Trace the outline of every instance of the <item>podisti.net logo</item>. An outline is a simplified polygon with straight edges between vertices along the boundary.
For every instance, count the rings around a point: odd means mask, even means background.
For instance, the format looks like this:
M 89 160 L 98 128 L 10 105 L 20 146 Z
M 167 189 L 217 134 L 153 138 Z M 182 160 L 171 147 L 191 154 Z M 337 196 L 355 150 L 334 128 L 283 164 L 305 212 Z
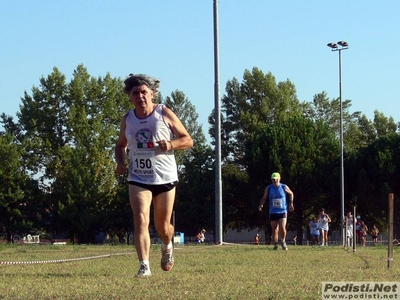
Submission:
M 322 299 L 400 299 L 400 282 L 322 282 Z

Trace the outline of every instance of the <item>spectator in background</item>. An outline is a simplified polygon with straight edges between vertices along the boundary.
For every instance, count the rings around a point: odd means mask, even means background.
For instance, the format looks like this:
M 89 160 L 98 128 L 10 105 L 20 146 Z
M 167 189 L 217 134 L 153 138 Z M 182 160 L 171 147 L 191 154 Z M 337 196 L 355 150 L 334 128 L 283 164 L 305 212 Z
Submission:
M 374 224 L 371 230 L 371 234 L 373 241 L 373 245 L 375 246 L 377 245 L 379 230 L 375 224 Z
M 357 243 L 360 244 L 361 244 L 361 231 L 360 231 L 362 220 L 361 222 L 361 218 L 358 214 L 356 224 L 356 233 L 357 237 L 356 235 Z
M 362 245 L 363 246 L 365 247 L 366 246 L 366 242 L 367 238 L 368 228 L 366 224 L 362 221 L 361 222 L 360 229 Z
M 351 212 L 352 211 L 348 211 L 346 216 L 345 219 L 345 223 L 347 235 L 347 246 L 352 247 L 353 247 L 354 233 L 354 217 Z
M 331 221 L 331 219 L 328 214 L 327 215 L 324 208 L 322 208 L 319 217 L 319 225 L 321 232 L 322 237 L 321 240 L 321 246 L 328 246 L 328 238 L 329 224 Z
M 318 245 L 319 243 L 320 230 L 319 225 L 319 221 L 317 217 L 314 217 L 309 223 L 310 233 L 311 237 L 312 245 Z
M 254 239 L 254 243 L 255 245 L 259 245 L 260 238 L 259 234 L 256 234 L 255 238 Z
M 198 245 L 199 244 L 204 243 L 205 239 L 205 234 L 206 230 L 204 229 L 202 229 L 197 235 L 196 237 Z

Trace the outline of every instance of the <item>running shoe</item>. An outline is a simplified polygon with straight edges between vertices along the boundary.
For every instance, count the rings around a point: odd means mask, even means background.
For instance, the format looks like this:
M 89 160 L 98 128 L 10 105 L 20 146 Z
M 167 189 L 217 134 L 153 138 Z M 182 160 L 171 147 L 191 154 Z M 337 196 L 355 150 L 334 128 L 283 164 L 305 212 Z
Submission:
M 143 264 L 141 264 L 140 268 L 136 276 L 139 277 L 151 276 L 151 272 L 147 265 Z
M 161 247 L 162 254 L 161 263 L 161 268 L 165 271 L 170 271 L 172 268 L 174 264 L 173 249 L 173 245 L 171 249 L 167 249 L 163 250 Z
M 283 250 L 288 250 L 288 248 L 286 244 L 286 242 L 282 242 L 281 245 Z
M 273 250 L 278 250 L 278 246 L 279 245 L 275 244 Z

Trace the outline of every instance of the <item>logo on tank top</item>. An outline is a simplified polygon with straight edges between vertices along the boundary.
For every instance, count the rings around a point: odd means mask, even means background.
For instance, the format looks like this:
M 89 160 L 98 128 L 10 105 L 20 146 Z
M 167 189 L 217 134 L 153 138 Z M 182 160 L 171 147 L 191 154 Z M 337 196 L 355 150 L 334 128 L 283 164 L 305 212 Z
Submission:
M 154 148 L 154 144 L 155 143 L 151 142 L 152 134 L 151 130 L 146 128 L 145 128 L 137 131 L 135 136 L 137 143 L 138 141 L 137 147 L 140 148 Z

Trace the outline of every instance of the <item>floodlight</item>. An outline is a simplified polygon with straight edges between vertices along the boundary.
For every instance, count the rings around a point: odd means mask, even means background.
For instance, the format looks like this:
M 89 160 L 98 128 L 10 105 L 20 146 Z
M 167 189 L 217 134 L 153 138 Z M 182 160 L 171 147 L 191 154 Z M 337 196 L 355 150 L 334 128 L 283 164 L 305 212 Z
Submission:
M 327 46 L 333 49 L 339 48 L 338 47 L 336 43 L 335 43 L 328 43 Z

